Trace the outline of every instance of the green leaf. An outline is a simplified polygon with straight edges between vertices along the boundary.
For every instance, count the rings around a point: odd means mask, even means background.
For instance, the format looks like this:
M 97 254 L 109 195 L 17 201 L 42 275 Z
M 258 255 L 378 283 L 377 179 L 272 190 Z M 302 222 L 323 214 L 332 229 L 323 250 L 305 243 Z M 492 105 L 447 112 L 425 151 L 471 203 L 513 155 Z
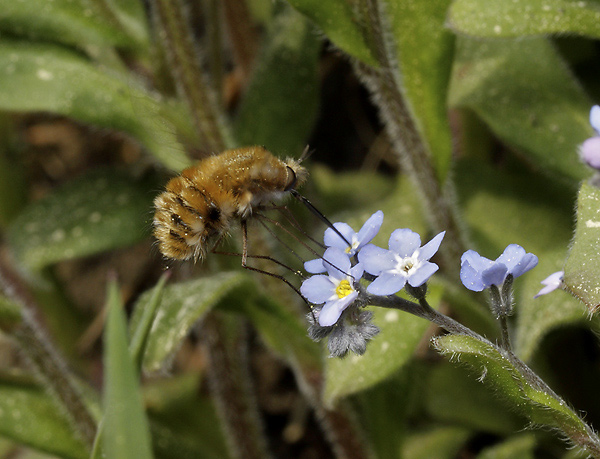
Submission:
M 469 108 L 485 121 L 498 137 L 524 154 L 540 166 L 572 181 L 577 181 L 589 174 L 577 156 L 578 145 L 594 133 L 589 125 L 590 101 L 550 42 L 542 38 L 511 40 L 471 40 L 461 36 L 457 41 L 458 52 L 454 66 L 449 98 L 452 106 Z
M 130 9 L 137 9 L 136 14 L 128 16 L 127 27 L 123 28 L 113 19 L 107 18 L 106 11 L 98 8 L 99 2 L 84 0 L 73 1 L 67 0 L 55 0 L 51 1 L 39 0 L 16 1 L 2 0 L 0 4 L 0 31 L 37 40 L 55 41 L 71 45 L 80 46 L 92 45 L 103 46 L 138 47 L 147 42 L 149 38 L 140 1 L 130 1 Z M 126 17 L 122 12 L 121 16 Z
M 289 7 L 276 16 L 252 75 L 252 79 L 241 102 L 235 124 L 235 132 L 238 143 L 242 145 L 262 145 L 278 155 L 298 156 L 304 147 L 315 122 L 319 100 L 317 68 L 317 60 L 320 48 L 320 43 L 311 23 L 300 14 Z
M 471 435 L 470 431 L 466 429 L 457 427 L 439 427 L 413 434 L 407 440 L 402 452 L 402 458 L 407 459 L 428 459 L 432 458 L 441 459 L 451 459 L 456 458 L 459 452 Z
M 315 22 L 322 30 L 330 41 L 345 52 L 369 65 L 378 66 L 374 56 L 366 41 L 359 24 L 360 23 L 352 10 L 350 3 L 345 0 L 330 0 L 326 1 L 312 0 L 287 0 L 292 6 Z
M 516 415 L 504 406 L 492 393 L 471 377 L 461 368 L 457 368 L 447 363 L 440 363 L 431 370 L 426 380 L 423 401 L 427 415 L 448 425 L 459 426 L 498 435 L 506 435 L 520 429 L 524 423 L 523 418 Z
M 386 21 L 390 26 L 394 41 L 394 47 L 397 52 L 396 58 L 400 66 L 402 87 L 417 125 L 431 152 L 436 171 L 441 183 L 445 180 L 450 168 L 452 157 L 452 140 L 447 112 L 447 95 L 454 49 L 454 38 L 445 26 L 446 12 L 451 0 L 385 0 Z
M 117 19 L 122 29 L 139 44 L 144 47 L 148 47 L 150 38 L 147 19 L 147 15 L 144 2 L 139 0 L 104 0 L 104 2 Z
M 585 424 L 567 405 L 564 401 L 558 400 L 551 395 L 536 387 L 516 368 L 514 364 L 492 345 L 464 335 L 446 335 L 441 337 L 434 338 L 433 345 L 437 350 L 455 360 L 467 365 L 478 375 L 481 382 L 489 387 L 516 412 L 525 416 L 533 423 L 559 429 L 571 438 L 585 439 L 589 437 L 590 432 Z
M 252 323 L 264 342 L 276 353 L 290 361 L 298 362 L 305 368 L 309 366 L 315 368 L 321 368 L 321 355 L 319 346 L 308 338 L 307 331 L 308 324 L 294 312 L 290 304 L 284 302 L 283 297 L 278 297 L 279 302 L 265 295 L 246 294 L 243 301 L 227 302 L 226 309 L 244 313 Z
M 585 304 L 591 312 L 596 312 L 600 304 L 600 292 L 598 288 L 598 281 L 600 273 L 600 208 L 598 204 L 600 197 L 600 189 L 589 183 L 583 183 L 580 190 L 577 203 L 577 225 L 573 245 L 566 264 L 564 280 L 567 289 Z
M 532 359 L 542 340 L 548 333 L 558 327 L 580 323 L 589 323 L 589 317 L 584 305 L 575 298 L 563 291 L 557 291 L 534 299 L 534 295 L 538 293 L 543 286 L 540 282 L 554 272 L 560 271 L 564 268 L 567 244 L 555 252 L 546 252 L 539 259 L 538 267 L 533 271 L 523 278 L 521 290 L 517 296 L 516 307 L 517 314 L 514 341 L 514 347 L 521 360 L 528 361 Z
M 125 316 L 116 281 L 109 284 L 107 304 L 108 314 L 104 338 L 105 347 L 104 356 L 104 417 L 102 423 L 102 437 L 105 457 L 117 459 L 140 458 L 152 458 L 150 433 L 144 410 L 137 373 L 135 369 L 128 350 L 128 342 Z
M 0 435 L 41 451 L 54 454 L 64 458 L 80 459 L 87 458 L 89 454 L 88 448 L 74 433 L 70 423 L 56 407 L 56 403 L 49 397 L 41 387 L 24 378 L 5 376 L 0 377 Z
M 421 387 L 421 372 L 413 370 L 417 367 L 410 362 L 405 370 L 381 383 L 354 396 L 359 404 L 358 418 L 369 440 L 373 453 L 373 457 L 380 459 L 397 459 L 405 439 L 410 421 L 410 415 L 416 400 L 419 396 L 418 392 Z
M 479 161 L 465 160 L 458 163 L 455 172 L 460 204 L 466 219 L 470 226 L 475 245 L 483 256 L 494 259 L 498 257 L 509 243 L 516 243 L 542 258 L 546 252 L 568 246 L 572 233 L 572 202 L 573 190 L 562 183 L 540 175 L 534 175 L 520 164 L 506 165 L 501 169 Z
M 127 174 L 116 169 L 101 169 L 89 173 L 66 184 L 47 196 L 29 205 L 11 224 L 8 231 L 8 239 L 10 247 L 21 265 L 30 270 L 38 270 L 57 261 L 79 257 L 133 244 L 148 236 L 148 217 L 151 206 L 150 183 L 137 181 Z
M 512 459 L 516 458 L 523 459 L 535 459 L 534 449 L 535 449 L 537 443 L 536 438 L 533 434 L 521 434 L 508 439 L 501 443 L 484 449 L 477 457 L 477 459 Z
M 409 361 L 429 324 L 427 321 L 407 313 L 391 309 L 375 308 L 373 321 L 382 331 L 368 344 L 367 351 L 364 355 L 360 356 L 352 354 L 343 359 L 337 359 L 331 358 L 327 360 L 325 371 L 325 387 L 323 399 L 326 405 L 333 405 L 340 399 L 373 386 L 389 377 L 396 372 Z M 431 288 L 428 294 L 428 301 L 433 305 L 438 304 L 441 296 L 441 289 Z
M 600 5 L 595 1 L 565 0 L 529 0 L 525 2 L 503 1 L 490 2 L 483 0 L 455 0 L 449 12 L 449 24 L 455 32 L 481 37 L 516 37 L 530 35 L 544 35 L 552 33 L 585 35 L 595 38 L 600 38 Z
M 211 276 L 171 285 L 165 287 L 156 311 L 150 332 L 144 349 L 143 366 L 144 371 L 153 372 L 163 370 L 169 359 L 179 347 L 181 342 L 187 335 L 194 324 L 213 307 L 230 293 L 236 290 L 246 291 L 253 288 L 247 273 L 233 272 L 224 272 Z M 131 335 L 136 336 L 144 326 L 142 322 L 143 310 L 149 306 L 154 292 L 146 292 L 141 296 L 136 304 L 130 325 Z
M 101 127 L 124 131 L 138 140 L 164 165 L 175 170 L 179 170 L 191 164 L 177 138 L 172 119 L 181 119 L 174 114 L 175 108 L 148 92 L 132 78 L 128 81 L 116 74 L 106 72 L 75 52 L 56 45 L 22 42 L 3 39 L 0 43 L 0 78 L 3 86 L 0 95 L 0 110 L 20 112 L 29 111 L 44 111 L 64 115 L 85 123 Z
M 161 300 L 165 285 L 170 273 L 166 272 L 161 277 L 153 289 L 151 295 L 146 304 L 138 306 L 141 308 L 141 316 L 137 325 L 131 338 L 130 349 L 131 358 L 137 369 L 141 369 L 143 354 L 153 322 L 156 316 L 156 312 Z

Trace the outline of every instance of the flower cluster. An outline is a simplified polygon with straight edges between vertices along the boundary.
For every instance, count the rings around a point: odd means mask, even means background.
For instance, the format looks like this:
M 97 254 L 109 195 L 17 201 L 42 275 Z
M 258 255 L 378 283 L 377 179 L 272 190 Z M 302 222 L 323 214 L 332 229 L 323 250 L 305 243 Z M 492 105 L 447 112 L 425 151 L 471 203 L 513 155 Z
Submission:
M 438 265 L 430 261 L 441 245 L 445 232 L 440 233 L 421 246 L 421 236 L 409 229 L 396 229 L 390 236 L 387 250 L 371 243 L 383 223 L 383 212 L 377 211 L 369 218 L 357 233 L 346 223 L 338 222 L 326 230 L 324 236 L 325 251 L 323 257 L 305 262 L 305 270 L 313 275 L 305 280 L 300 289 L 301 294 L 316 307 L 309 313 L 309 335 L 315 342 L 328 337 L 328 348 L 332 356 L 341 357 L 351 351 L 357 354 L 365 353 L 367 343 L 380 331 L 371 321 L 373 314 L 363 309 L 374 296 L 394 298 L 395 294 L 406 287 L 409 294 L 420 300 L 425 296 L 427 280 L 439 269 Z M 476 292 L 489 289 L 492 309 L 499 318 L 510 314 L 511 310 L 513 280 L 535 267 L 538 261 L 537 257 L 515 244 L 510 244 L 496 260 L 489 260 L 471 249 L 464 253 L 461 260 L 460 278 L 465 287 Z M 561 285 L 562 273 L 556 273 L 543 282 L 547 285 L 537 296 L 547 293 Z M 369 281 L 365 288 L 360 281 Z
M 329 336 L 328 346 L 332 356 L 343 356 L 349 351 L 361 354 L 365 352 L 367 342 L 379 332 L 378 328 L 371 323 L 372 313 L 360 309 L 367 305 L 360 298 L 360 279 L 367 278 L 372 281 L 366 288 L 366 292 L 376 295 L 391 295 L 397 293 L 407 284 L 413 287 L 420 287 L 439 269 L 438 265 L 429 261 L 440 245 L 445 233 L 439 234 L 421 248 L 420 235 L 408 229 L 399 229 L 393 232 L 389 240 L 388 249 L 380 248 L 370 243 L 381 227 L 383 220 L 383 212 L 377 211 L 369 218 L 357 233 L 348 224 L 341 222 L 332 224 L 335 229 L 329 228 L 324 233 L 324 243 L 327 248 L 322 258 L 311 260 L 305 263 L 305 270 L 314 275 L 303 282 L 300 291 L 307 300 L 317 306 L 308 317 L 311 324 L 309 335 L 317 341 Z

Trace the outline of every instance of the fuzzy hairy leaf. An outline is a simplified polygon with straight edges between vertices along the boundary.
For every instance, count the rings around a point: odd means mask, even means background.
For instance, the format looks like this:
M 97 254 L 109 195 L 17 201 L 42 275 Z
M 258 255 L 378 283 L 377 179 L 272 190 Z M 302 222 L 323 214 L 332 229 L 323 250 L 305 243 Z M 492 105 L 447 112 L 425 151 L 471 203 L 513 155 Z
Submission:
M 600 205 L 600 189 L 589 183 L 584 183 L 581 187 L 577 203 L 577 225 L 572 248 L 565 267 L 564 281 L 568 290 L 585 304 L 591 312 L 596 312 L 600 306 L 600 290 L 598 286 L 598 280 L 600 276 Z
M 543 35 L 553 33 L 565 34 L 564 33 L 584 35 L 596 38 L 600 38 L 600 5 L 592 0 L 530 0 L 526 2 L 473 0 L 455 0 L 450 8 L 448 20 L 449 24 L 455 32 L 481 37 L 515 37 L 531 35 Z
M 0 435 L 35 449 L 70 459 L 80 459 L 87 458 L 89 454 L 87 446 L 75 435 L 69 421 L 56 409 L 56 404 L 41 387 L 24 378 L 20 378 L 4 376 L 0 380 Z
M 587 172 L 577 156 L 577 146 L 592 134 L 589 122 L 590 100 L 568 69 L 565 63 L 548 40 L 542 38 L 491 40 L 477 40 L 460 37 L 457 41 L 457 56 L 454 66 L 449 98 L 451 106 L 469 108 L 483 120 L 499 138 L 529 157 L 531 161 L 555 174 L 575 182 L 585 177 Z
M 585 424 L 563 401 L 559 401 L 550 394 L 540 389 L 527 379 L 508 358 L 492 345 L 464 335 L 448 335 L 434 338 L 433 344 L 436 349 L 454 360 L 467 365 L 479 376 L 479 380 L 497 393 L 499 397 L 509 404 L 510 408 L 525 416 L 533 423 L 538 425 L 547 426 L 561 430 L 572 438 L 588 438 L 590 434 L 589 428 Z
M 313 127 L 318 110 L 319 86 L 317 76 L 317 60 L 320 48 L 320 43 L 310 22 L 302 15 L 288 7 L 276 17 L 266 40 L 266 45 L 263 49 L 253 72 L 252 79 L 241 102 L 235 124 L 235 132 L 237 140 L 240 144 L 261 145 L 278 155 L 298 156 L 306 144 L 308 136 Z
M 111 169 L 100 169 L 89 173 L 64 185 L 45 197 L 29 205 L 9 226 L 8 235 L 9 244 L 18 262 L 28 270 L 38 270 L 57 261 L 76 258 L 132 244 L 147 236 L 149 231 L 148 220 L 152 196 L 149 192 L 153 184 L 137 181 L 122 171 Z
M 397 82 L 402 84 L 402 89 L 418 127 L 429 148 L 438 177 L 443 184 L 450 169 L 452 156 L 452 142 L 447 113 L 447 95 L 454 49 L 454 38 L 444 25 L 450 0 L 384 0 L 385 21 L 391 30 L 394 40 L 395 59 L 399 62 L 401 75 Z
M 292 6 L 315 22 L 323 31 L 327 37 L 338 47 L 350 55 L 370 65 L 377 65 L 372 52 L 368 45 L 366 40 L 362 33 L 359 23 L 350 3 L 345 0 L 330 0 L 326 1 L 312 0 L 287 0 Z
M 144 371 L 153 372 L 162 370 L 169 363 L 169 359 L 178 348 L 193 326 L 198 320 L 227 295 L 240 289 L 245 290 L 254 288 L 247 274 L 242 272 L 223 272 L 212 276 L 170 285 L 165 287 L 157 307 L 149 334 L 143 348 L 142 367 Z M 143 294 L 136 304 L 130 326 L 130 334 L 135 337 L 139 332 L 139 327 L 143 326 L 142 317 L 145 309 L 149 306 L 154 293 L 150 291 Z
M 142 4 L 136 0 L 128 1 L 124 8 L 114 8 L 111 13 L 116 15 L 109 18 L 110 9 L 103 9 L 98 8 L 99 3 L 89 0 L 55 0 L 51 1 L 39 0 L 16 1 L 8 0 L 1 0 L 0 5 L 0 31 L 23 36 L 32 39 L 53 41 L 78 46 L 91 45 L 129 47 L 136 47 L 148 41 L 148 33 Z
M 160 100 L 158 96 L 151 94 L 132 78 L 128 80 L 120 75 L 110 73 L 95 65 L 80 54 L 57 45 L 25 42 L 4 39 L 0 41 L 0 78 L 2 85 L 0 96 L 0 110 L 15 112 L 42 111 L 64 115 L 95 126 L 122 131 L 139 140 L 158 161 L 174 170 L 179 170 L 191 164 L 176 136 L 174 123 L 182 118 L 176 114 L 177 109 Z

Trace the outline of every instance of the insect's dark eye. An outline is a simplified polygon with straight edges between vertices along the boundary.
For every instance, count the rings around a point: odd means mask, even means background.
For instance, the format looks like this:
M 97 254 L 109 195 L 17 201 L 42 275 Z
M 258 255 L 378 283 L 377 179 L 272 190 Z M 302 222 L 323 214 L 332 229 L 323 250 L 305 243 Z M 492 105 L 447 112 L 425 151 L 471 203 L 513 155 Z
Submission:
M 288 166 L 286 166 L 289 171 L 291 174 L 291 179 L 289 184 L 285 187 L 284 191 L 288 191 L 294 188 L 297 182 L 297 179 L 295 171 L 290 167 Z
M 208 211 L 208 218 L 213 221 L 215 221 L 219 220 L 221 216 L 221 212 L 219 208 L 216 206 L 211 206 L 209 210 Z

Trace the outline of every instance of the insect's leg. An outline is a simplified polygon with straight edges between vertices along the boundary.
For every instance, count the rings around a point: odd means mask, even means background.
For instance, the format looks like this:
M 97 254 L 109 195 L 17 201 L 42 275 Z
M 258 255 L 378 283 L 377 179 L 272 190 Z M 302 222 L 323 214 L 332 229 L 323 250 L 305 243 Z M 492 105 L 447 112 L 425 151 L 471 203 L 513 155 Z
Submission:
M 286 265 L 268 256 L 252 255 L 248 255 L 247 222 L 243 219 L 241 223 L 242 229 L 242 258 L 241 262 L 243 268 L 273 277 L 282 281 L 285 283 L 300 296 L 305 303 L 310 306 L 310 304 L 293 284 L 281 275 L 247 265 L 247 259 L 250 258 L 265 259 L 273 262 L 297 274 L 301 274 L 299 272 L 294 270 Z

